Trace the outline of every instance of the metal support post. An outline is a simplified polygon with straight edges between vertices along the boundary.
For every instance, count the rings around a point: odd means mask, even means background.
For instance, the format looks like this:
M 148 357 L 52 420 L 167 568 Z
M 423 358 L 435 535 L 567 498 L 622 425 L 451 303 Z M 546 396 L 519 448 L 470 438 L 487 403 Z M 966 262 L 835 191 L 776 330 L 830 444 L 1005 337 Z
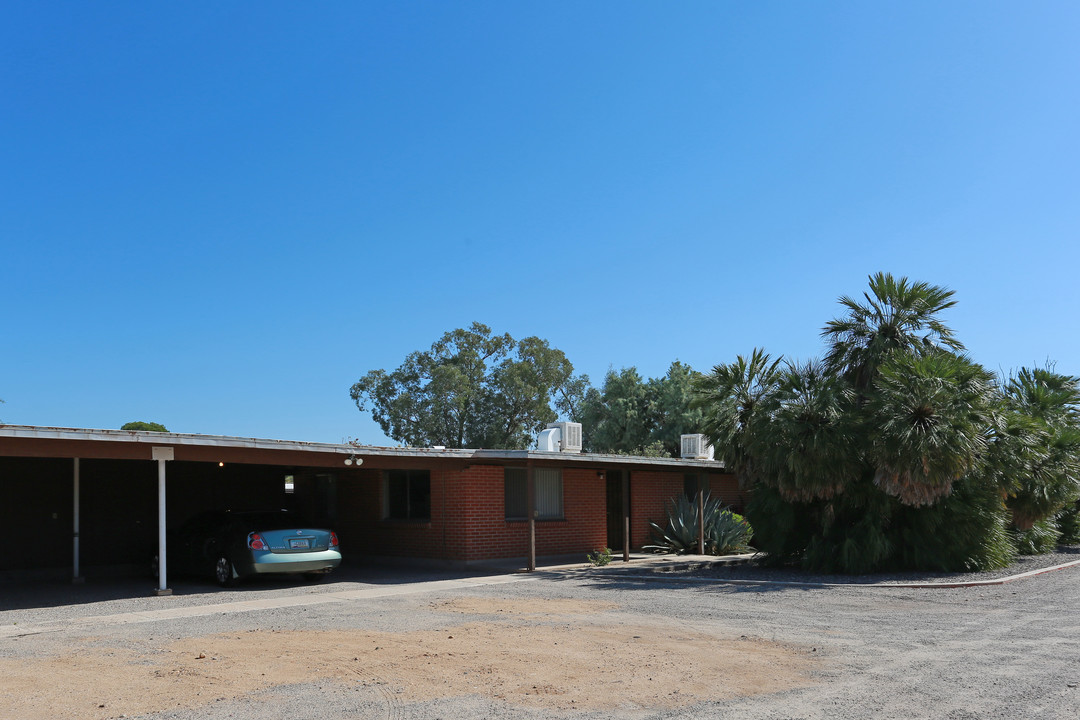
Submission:
M 80 458 L 73 458 L 73 571 L 72 582 L 76 584 L 82 583 L 84 580 L 80 573 Z
M 535 522 L 536 518 L 535 497 L 535 479 L 534 466 L 530 460 L 527 464 L 527 504 L 529 545 L 527 570 L 532 573 L 536 568 L 536 526 Z

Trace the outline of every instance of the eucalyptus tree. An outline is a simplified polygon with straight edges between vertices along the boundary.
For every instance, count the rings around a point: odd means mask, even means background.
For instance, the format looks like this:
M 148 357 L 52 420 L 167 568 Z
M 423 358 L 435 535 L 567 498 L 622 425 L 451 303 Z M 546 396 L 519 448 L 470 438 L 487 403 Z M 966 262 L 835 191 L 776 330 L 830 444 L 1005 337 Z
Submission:
M 396 370 L 371 370 L 350 387 L 350 395 L 360 411 L 369 411 L 388 437 L 410 446 L 444 445 L 448 447 L 525 448 L 546 424 L 557 419 L 560 413 L 567 414 L 581 401 L 578 396 L 588 384 L 587 378 L 573 375 L 573 367 L 563 352 L 537 336 L 516 341 L 508 334 L 495 335 L 488 326 L 475 322 L 467 329 L 449 330 L 427 350 L 410 353 Z
M 155 422 L 137 421 L 132 421 L 121 426 L 120 430 L 133 431 L 145 431 L 168 432 L 167 428 L 163 425 Z
M 679 455 L 681 434 L 700 432 L 702 411 L 692 406 L 694 383 L 699 374 L 688 365 L 675 360 L 663 377 L 644 379 L 635 367 L 609 370 L 599 388 L 588 388 L 575 418 L 583 423 L 585 449 L 590 452 L 643 455 L 669 457 Z

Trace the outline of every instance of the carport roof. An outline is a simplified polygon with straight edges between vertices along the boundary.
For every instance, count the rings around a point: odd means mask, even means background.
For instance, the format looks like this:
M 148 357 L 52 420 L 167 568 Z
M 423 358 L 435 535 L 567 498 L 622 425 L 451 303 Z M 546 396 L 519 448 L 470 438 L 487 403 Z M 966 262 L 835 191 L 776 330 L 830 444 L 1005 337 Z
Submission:
M 718 461 L 583 453 L 542 452 L 533 450 L 461 449 L 368 446 L 350 443 L 323 443 L 184 433 L 12 425 L 0 425 L 0 456 L 69 457 L 86 457 L 151 460 L 153 447 L 170 446 L 176 448 L 176 460 L 215 460 L 219 457 L 234 462 L 260 462 L 271 464 L 337 465 L 349 456 L 382 460 L 377 465 L 385 467 L 386 461 L 436 459 L 505 464 L 515 462 L 537 461 L 548 464 L 654 467 L 661 469 L 723 470 L 723 463 Z

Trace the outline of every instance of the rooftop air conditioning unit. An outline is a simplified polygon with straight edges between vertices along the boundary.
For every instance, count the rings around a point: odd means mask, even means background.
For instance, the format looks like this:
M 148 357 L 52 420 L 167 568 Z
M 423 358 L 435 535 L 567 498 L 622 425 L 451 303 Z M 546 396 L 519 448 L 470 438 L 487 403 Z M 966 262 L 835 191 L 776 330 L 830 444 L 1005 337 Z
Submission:
M 549 424 L 547 428 L 540 433 L 538 437 L 537 449 L 542 452 L 569 452 L 580 453 L 582 449 L 582 428 L 581 423 L 563 422 Z
M 537 441 L 537 450 L 541 452 L 559 452 L 561 432 L 559 428 L 548 428 L 540 432 Z
M 712 445 L 707 442 L 705 435 L 701 434 L 683 434 L 681 437 L 681 456 L 683 459 L 714 460 L 714 449 Z

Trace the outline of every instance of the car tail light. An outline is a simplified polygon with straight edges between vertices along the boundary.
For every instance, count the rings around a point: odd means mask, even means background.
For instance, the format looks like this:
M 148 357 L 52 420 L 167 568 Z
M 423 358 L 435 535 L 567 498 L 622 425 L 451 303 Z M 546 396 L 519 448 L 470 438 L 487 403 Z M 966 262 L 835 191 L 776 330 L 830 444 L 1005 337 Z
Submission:
M 335 532 L 331 531 L 330 536 L 330 547 L 339 547 L 339 540 Z
M 252 533 L 248 534 L 247 544 L 250 549 L 257 550 L 263 550 L 267 547 L 262 537 L 257 533 Z

